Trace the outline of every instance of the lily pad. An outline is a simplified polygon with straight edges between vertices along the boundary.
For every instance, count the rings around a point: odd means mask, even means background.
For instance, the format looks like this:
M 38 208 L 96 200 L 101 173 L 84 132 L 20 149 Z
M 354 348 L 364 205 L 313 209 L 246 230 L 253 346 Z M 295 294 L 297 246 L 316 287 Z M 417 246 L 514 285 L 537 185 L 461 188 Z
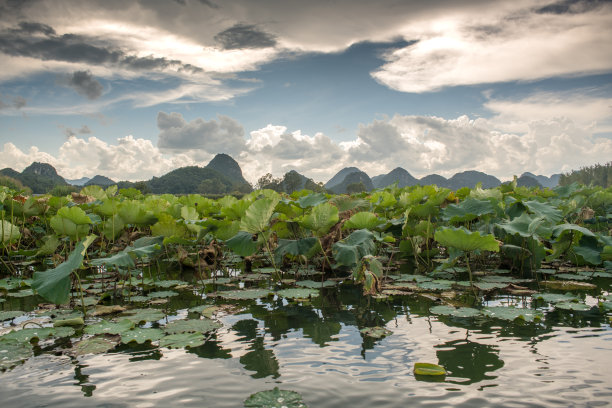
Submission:
M 446 375 L 446 370 L 441 366 L 436 364 L 430 363 L 422 363 L 418 362 L 420 363 L 415 363 L 414 368 L 414 374 L 417 375 L 438 376 L 442 376 Z
M 296 299 L 306 299 L 311 297 L 315 297 L 319 296 L 319 291 L 315 289 L 307 288 L 300 288 L 302 289 L 295 288 L 286 289 L 280 290 L 276 292 L 277 295 L 285 298 Z
M 135 342 L 139 344 L 143 344 L 147 341 L 156 341 L 161 339 L 165 334 L 161 329 L 153 328 L 135 328 L 121 333 L 121 342 L 126 344 L 131 342 Z
M 426 282 L 428 281 L 418 283 L 418 287 L 422 289 L 429 290 L 437 291 L 440 290 L 448 290 L 452 288 L 452 281 L 444 280 L 434 280 L 436 281 L 432 281 Z
M 169 323 L 165 326 L 164 331 L 169 334 L 183 333 L 192 332 L 205 333 L 221 327 L 223 326 L 219 323 L 210 319 L 190 319 L 188 320 L 176 320 Z
M 571 280 L 577 280 L 581 281 L 590 279 L 590 276 L 581 275 L 581 274 L 564 273 L 554 275 L 555 279 L 556 278 Z
M 28 328 L 20 330 L 14 330 L 2 336 L 0 339 L 10 340 L 14 340 L 25 343 L 36 343 L 41 339 L 45 339 L 55 337 L 66 337 L 71 336 L 75 333 L 74 329 L 67 327 L 44 327 L 40 328 Z
M 78 356 L 89 354 L 100 354 L 106 352 L 114 347 L 119 344 L 119 336 L 96 336 L 81 341 L 75 344 L 73 348 L 73 355 Z
M 21 298 L 25 297 L 32 296 L 34 295 L 34 291 L 31 289 L 25 289 L 17 292 L 11 292 L 7 293 L 7 296 L 10 297 Z
M 329 280 L 328 280 L 321 282 L 316 282 L 312 280 L 302 280 L 304 281 L 299 281 L 295 282 L 296 286 L 298 286 L 308 288 L 312 288 L 314 289 L 324 287 L 330 287 L 334 286 L 338 283 L 337 282 Z
M 17 317 L 24 315 L 26 312 L 20 311 L 0 311 L 0 321 L 9 320 L 11 320 Z
M 201 345 L 205 343 L 205 339 L 202 333 L 182 333 L 178 334 L 174 334 L 168 335 L 160 339 L 160 347 L 175 348 L 196 347 Z
M 226 299 L 237 300 L 255 299 L 262 298 L 269 296 L 272 292 L 266 289 L 248 289 L 244 290 L 239 290 L 223 291 L 217 292 L 218 296 Z
M 198 313 L 205 317 L 209 318 L 213 317 L 212 316 L 216 311 L 221 309 L 220 307 L 212 305 L 201 305 L 199 306 L 193 307 L 189 309 L 189 312 Z
M 148 297 L 151 298 L 166 298 L 175 296 L 179 295 L 179 293 L 172 291 L 156 291 L 148 293 Z
M 484 291 L 496 289 L 502 289 L 507 287 L 508 285 L 507 283 L 495 282 L 475 282 L 473 285 L 479 289 Z
M 571 302 L 561 302 L 554 304 L 555 308 L 564 310 L 577 311 L 587 311 L 591 310 L 591 306 L 589 306 L 583 303 Z
M 472 308 L 466 307 L 455 308 L 451 306 L 441 305 L 430 307 L 430 312 L 434 314 L 441 315 L 446 315 L 455 317 L 468 318 L 478 316 L 482 314 L 480 310 Z
M 159 281 L 155 282 L 155 286 L 159 287 L 168 288 L 177 286 L 182 285 L 186 285 L 189 283 L 184 281 L 178 280 L 161 280 L 163 281 Z
M 119 334 L 125 331 L 129 330 L 134 327 L 134 322 L 127 319 L 124 319 L 119 322 L 111 322 L 104 320 L 98 323 L 85 327 L 84 332 L 88 334 Z
M 32 345 L 28 342 L 22 342 L 15 340 L 0 338 L 0 372 L 11 368 L 19 364 L 29 358 L 32 354 Z
M 251 395 L 244 401 L 244 407 L 251 408 L 303 408 L 307 407 L 303 401 L 302 396 L 298 393 L 293 391 L 281 390 L 276 386 L 273 390 L 261 391 Z
M 379 326 L 375 326 L 373 327 L 368 327 L 361 329 L 360 328 L 360 332 L 367 336 L 375 338 L 382 338 L 393 333 L 389 330 L 384 327 Z
M 532 309 L 522 308 L 505 307 L 499 306 L 495 306 L 491 307 L 487 307 L 483 309 L 483 313 L 485 316 L 497 318 L 504 320 L 513 321 L 518 319 L 522 320 L 526 322 L 532 322 L 541 320 L 543 318 L 543 314 L 540 312 Z
M 594 289 L 598 286 L 586 282 L 570 281 L 559 280 L 559 281 L 550 281 L 546 281 L 540 282 L 541 285 L 551 289 L 566 290 L 570 291 L 573 290 L 589 290 Z
M 136 309 L 128 310 L 125 315 L 121 316 L 121 319 L 126 319 L 131 321 L 136 324 L 139 324 L 145 322 L 154 322 L 164 318 L 166 316 L 161 310 L 157 309 L 149 308 L 144 309 Z
M 564 294 L 542 293 L 538 293 L 533 295 L 532 294 L 532 298 L 542 300 L 549 303 L 570 302 L 578 300 L 577 297 L 569 293 Z

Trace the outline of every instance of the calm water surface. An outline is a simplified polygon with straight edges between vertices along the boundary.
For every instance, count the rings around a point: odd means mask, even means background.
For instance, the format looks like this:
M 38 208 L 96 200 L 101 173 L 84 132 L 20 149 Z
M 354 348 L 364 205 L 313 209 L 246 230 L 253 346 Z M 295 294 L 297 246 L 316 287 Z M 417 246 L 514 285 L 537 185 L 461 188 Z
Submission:
M 612 332 L 607 316 L 593 312 L 567 312 L 545 309 L 546 317 L 543 323 L 516 324 L 499 320 L 465 319 L 429 315 L 428 308 L 433 301 L 403 296 L 397 299 L 369 302 L 353 287 L 322 289 L 322 296 L 311 303 L 290 303 L 281 299 L 239 302 L 237 314 L 221 313 L 219 318 L 223 325 L 204 345 L 188 351 L 161 349 L 151 346 L 121 346 L 110 353 L 75 358 L 44 353 L 30 359 L 26 363 L 0 375 L 1 407 L 239 407 L 250 394 L 275 387 L 300 392 L 309 407 L 571 407 L 612 406 Z M 424 381 L 415 378 L 412 371 L 415 361 L 442 364 L 449 373 L 442 381 Z M 365 338 L 358 329 L 376 325 L 384 326 L 394 333 L 382 339 Z M 504 297 L 489 301 L 489 305 L 505 302 L 527 302 L 519 298 Z

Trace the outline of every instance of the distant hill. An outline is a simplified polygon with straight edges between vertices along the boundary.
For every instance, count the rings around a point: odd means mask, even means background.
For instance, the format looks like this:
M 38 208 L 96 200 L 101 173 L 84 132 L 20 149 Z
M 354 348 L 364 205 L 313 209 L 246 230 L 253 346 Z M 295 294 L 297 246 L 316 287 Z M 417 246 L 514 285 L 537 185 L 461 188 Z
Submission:
M 237 185 L 250 185 L 247 180 L 243 176 L 242 171 L 238 163 L 230 156 L 223 153 L 219 153 L 204 167 L 208 169 L 214 170 L 223 175 L 232 182 Z
M 414 185 L 418 184 L 419 180 L 414 177 L 406 170 L 400 167 L 397 167 L 387 174 L 373 177 L 371 180 L 375 188 L 383 188 L 393 184 L 397 182 L 400 188 Z
M 87 181 L 84 185 L 86 186 L 93 185 L 97 185 L 103 187 L 111 186 L 112 185 L 117 184 L 116 182 L 109 178 L 101 175 L 96 175 L 91 179 Z
M 342 183 L 346 176 L 350 174 L 351 173 L 357 172 L 361 172 L 361 170 L 355 167 L 346 167 L 341 170 L 328 181 L 324 186 L 329 189 L 334 186 L 339 184 Z
M 303 175 L 294 170 L 291 170 L 285 174 L 283 178 L 279 184 L 279 190 L 290 194 L 294 191 L 298 191 L 303 189 L 307 189 L 315 191 L 321 190 L 321 188 L 314 180 Z
M 65 179 L 68 184 L 75 186 L 83 186 L 91 179 L 88 177 L 83 177 L 79 179 Z
M 348 192 L 349 186 L 357 184 L 362 183 L 365 191 L 370 191 L 374 189 L 372 181 L 368 175 L 364 172 L 358 170 L 347 174 L 341 182 L 328 188 L 328 189 L 337 194 L 344 194 Z
M 529 173 L 524 173 L 518 178 L 517 179 L 517 186 L 522 187 L 536 187 L 541 188 L 543 187 L 534 176 L 526 175 Z
M 554 174 L 548 177 L 541 175 L 536 175 L 532 173 L 528 172 L 524 172 L 521 176 L 521 178 L 524 176 L 530 177 L 534 179 L 543 187 L 553 188 L 558 186 L 561 174 Z
M 221 194 L 233 192 L 239 187 L 229 178 L 217 171 L 206 167 L 189 166 L 174 170 L 160 177 L 154 177 L 146 183 L 150 189 L 152 193 L 159 194 L 167 193 L 174 194 L 185 194 L 200 193 Z
M 418 183 L 420 185 L 435 185 L 439 187 L 445 187 L 447 183 L 448 180 L 444 177 L 437 174 L 431 174 L 420 179 Z
M 10 177 L 19 181 L 25 186 L 29 187 L 34 194 L 41 194 L 45 193 L 57 185 L 63 186 L 68 184 L 62 177 L 58 175 L 55 168 L 51 165 L 47 163 L 34 162 L 26 168 L 20 173 L 12 169 L 7 168 L 0 170 L 0 174 Z
M 478 183 L 482 183 L 482 188 L 493 188 L 500 185 L 501 181 L 495 177 L 482 172 L 471 170 L 473 171 L 466 171 L 455 174 L 449 179 L 447 181 L 446 187 L 455 190 L 464 187 L 474 188 Z

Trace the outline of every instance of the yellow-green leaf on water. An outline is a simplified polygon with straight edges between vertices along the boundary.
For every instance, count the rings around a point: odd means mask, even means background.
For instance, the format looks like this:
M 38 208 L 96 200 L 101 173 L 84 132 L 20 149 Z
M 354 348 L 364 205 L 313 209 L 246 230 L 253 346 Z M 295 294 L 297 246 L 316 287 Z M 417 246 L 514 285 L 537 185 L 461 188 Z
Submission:
M 430 363 L 415 363 L 414 368 L 414 374 L 417 375 L 440 376 L 446 375 L 445 369 L 441 366 L 436 364 Z
M 56 320 L 53 323 L 54 327 L 76 326 L 80 326 L 84 325 L 84 319 L 81 317 L 77 317 L 75 318 Z

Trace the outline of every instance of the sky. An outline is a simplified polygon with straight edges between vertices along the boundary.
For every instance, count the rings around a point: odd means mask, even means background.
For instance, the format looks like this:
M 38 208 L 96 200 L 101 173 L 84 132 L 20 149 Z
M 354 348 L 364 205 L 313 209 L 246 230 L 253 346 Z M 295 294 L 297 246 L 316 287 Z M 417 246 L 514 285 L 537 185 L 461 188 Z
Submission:
M 0 0 L 0 166 L 21 171 L 33 161 L 50 162 L 67 180 L 101 174 L 116 180 L 145 180 L 185 165 L 205 165 L 218 153 L 229 153 L 240 165 L 247 180 L 254 183 L 267 172 L 279 177 L 291 169 L 324 183 L 343 167 L 356 166 L 373 177 L 401 166 L 417 178 L 434 173 L 449 177 L 464 170 L 479 170 L 506 180 L 526 172 L 548 175 L 612 160 L 612 2 L 571 0 L 437 0 L 421 1 L 399 0 L 257 0 Z

